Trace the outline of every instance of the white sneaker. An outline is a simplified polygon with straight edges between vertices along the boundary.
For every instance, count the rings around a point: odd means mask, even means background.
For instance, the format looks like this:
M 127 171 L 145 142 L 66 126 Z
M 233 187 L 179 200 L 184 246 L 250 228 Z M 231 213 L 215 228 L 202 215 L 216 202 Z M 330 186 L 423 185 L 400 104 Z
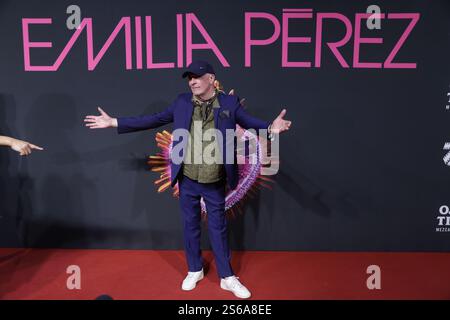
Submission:
M 250 298 L 251 294 L 247 288 L 238 280 L 239 278 L 235 276 L 231 276 L 226 278 L 221 279 L 220 286 L 222 289 L 233 292 L 233 293 L 236 297 L 244 299 L 249 298 Z
M 188 291 L 192 290 L 196 287 L 196 283 L 202 279 L 203 279 L 204 276 L 203 269 L 197 272 L 188 272 L 188 273 L 187 277 L 183 280 L 182 286 L 182 290 Z

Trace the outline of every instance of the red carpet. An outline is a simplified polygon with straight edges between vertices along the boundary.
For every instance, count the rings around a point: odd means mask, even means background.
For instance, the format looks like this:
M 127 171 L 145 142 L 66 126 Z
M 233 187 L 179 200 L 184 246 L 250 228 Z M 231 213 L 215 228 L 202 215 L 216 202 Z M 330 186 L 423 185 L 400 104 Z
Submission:
M 187 271 L 183 251 L 107 250 L 18 249 L 0 249 L 0 299 L 93 299 L 102 294 L 107 294 L 116 299 L 233 299 L 233 295 L 220 288 L 211 252 L 204 252 L 205 261 L 208 265 L 207 275 L 198 285 L 196 289 L 190 292 L 183 292 L 179 287 Z M 450 253 L 352 253 L 308 252 L 269 252 L 265 251 L 247 252 L 233 252 L 233 268 L 242 281 L 253 293 L 252 299 L 450 299 Z M 68 290 L 65 283 L 70 275 L 65 271 L 69 265 L 78 265 L 81 269 L 81 290 Z M 381 269 L 381 289 L 369 290 L 366 285 L 366 281 L 369 276 L 366 272 L 368 265 L 378 265 Z

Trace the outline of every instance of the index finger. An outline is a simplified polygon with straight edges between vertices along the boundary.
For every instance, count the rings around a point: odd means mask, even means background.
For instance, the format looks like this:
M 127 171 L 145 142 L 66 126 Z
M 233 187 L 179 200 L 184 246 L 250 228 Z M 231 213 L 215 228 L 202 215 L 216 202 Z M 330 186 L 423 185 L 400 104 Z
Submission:
M 32 149 L 41 150 L 41 151 L 44 150 L 43 148 L 32 144 L 30 144 L 30 146 Z

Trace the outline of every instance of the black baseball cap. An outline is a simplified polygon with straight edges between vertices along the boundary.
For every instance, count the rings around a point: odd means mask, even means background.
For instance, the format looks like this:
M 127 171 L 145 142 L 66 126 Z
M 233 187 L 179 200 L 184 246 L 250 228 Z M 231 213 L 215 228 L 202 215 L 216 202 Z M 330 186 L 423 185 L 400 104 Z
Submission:
M 193 74 L 197 76 L 202 76 L 207 73 L 214 74 L 215 74 L 215 72 L 213 68 L 208 62 L 200 60 L 196 60 L 191 63 L 186 69 L 184 73 L 182 74 L 182 78 L 186 78 L 189 74 Z

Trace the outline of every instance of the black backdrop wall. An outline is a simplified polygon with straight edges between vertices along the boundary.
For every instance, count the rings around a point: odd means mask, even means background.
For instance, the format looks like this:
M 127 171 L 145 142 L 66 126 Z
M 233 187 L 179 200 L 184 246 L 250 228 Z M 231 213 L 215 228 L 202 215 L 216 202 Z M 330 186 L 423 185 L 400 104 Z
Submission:
M 261 189 L 255 198 L 246 203 L 243 213 L 230 221 L 230 240 L 234 249 L 271 250 L 446 251 L 450 249 L 450 226 L 445 224 L 449 205 L 450 167 L 446 164 L 444 143 L 450 141 L 449 112 L 450 1 L 376 1 L 382 12 L 381 29 L 369 30 L 363 19 L 360 37 L 383 38 L 382 43 L 360 44 L 359 61 L 364 62 L 381 62 L 381 68 L 358 67 L 354 62 L 356 13 L 365 13 L 372 1 L 171 1 L 0 1 L 0 134 L 20 137 L 44 146 L 46 150 L 24 159 L 7 149 L 0 150 L 0 247 L 128 248 L 182 249 L 182 235 L 178 204 L 169 192 L 158 194 L 153 182 L 158 176 L 147 168 L 146 157 L 159 151 L 154 140 L 156 130 L 118 136 L 113 129 L 93 132 L 84 127 L 83 118 L 101 106 L 112 115 L 136 115 L 161 111 L 181 92 L 188 91 L 187 83 L 181 79 L 178 64 L 179 43 L 183 43 L 181 62 L 186 65 L 186 15 L 192 12 L 211 37 L 230 66 L 225 68 L 212 50 L 193 50 L 191 58 L 211 60 L 226 89 L 235 88 L 241 97 L 245 97 L 249 113 L 271 121 L 285 106 L 293 127 L 280 139 L 281 165 L 272 190 Z M 82 18 L 92 18 L 94 56 L 98 53 L 122 18 L 131 17 L 131 68 L 127 69 L 125 40 L 123 28 L 93 70 L 88 69 L 86 28 L 58 67 L 55 71 L 30 71 L 24 60 L 24 34 L 32 42 L 52 42 L 52 47 L 29 48 L 32 66 L 52 66 L 76 30 L 66 28 L 67 8 L 71 3 L 80 6 Z M 260 12 L 272 15 L 284 29 L 283 12 L 286 8 L 312 8 L 312 18 L 289 19 L 289 37 L 311 37 L 311 43 L 289 43 L 289 61 L 311 61 L 311 67 L 287 67 L 282 65 L 282 34 L 270 45 L 251 47 L 251 67 L 245 64 L 245 13 Z M 340 13 L 351 22 L 351 39 L 339 49 L 350 68 L 344 68 L 325 43 L 341 40 L 346 34 L 345 23 L 336 19 L 324 20 L 322 27 L 321 65 L 315 64 L 318 16 L 322 13 Z M 151 16 L 154 62 L 174 62 L 174 68 L 147 69 L 144 16 Z M 271 20 L 254 18 L 250 29 L 252 39 L 267 39 L 274 33 Z M 143 68 L 137 68 L 135 29 L 135 17 L 142 17 Z M 409 32 L 392 62 L 417 64 L 410 69 L 383 64 L 404 33 Z M 22 18 L 51 18 L 51 24 L 30 23 L 24 33 Z M 193 23 L 193 43 L 204 43 L 205 39 Z M 177 40 L 177 13 L 181 16 L 183 39 Z M 409 14 L 395 20 L 392 13 Z M 413 26 L 411 16 L 420 17 Z M 207 247 L 207 236 L 204 232 L 203 241 Z

